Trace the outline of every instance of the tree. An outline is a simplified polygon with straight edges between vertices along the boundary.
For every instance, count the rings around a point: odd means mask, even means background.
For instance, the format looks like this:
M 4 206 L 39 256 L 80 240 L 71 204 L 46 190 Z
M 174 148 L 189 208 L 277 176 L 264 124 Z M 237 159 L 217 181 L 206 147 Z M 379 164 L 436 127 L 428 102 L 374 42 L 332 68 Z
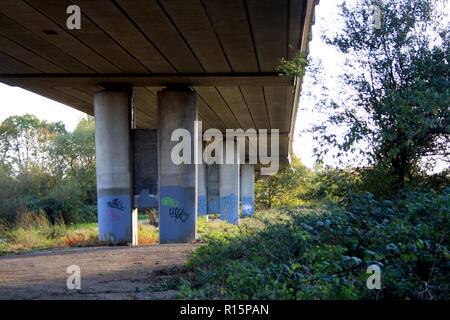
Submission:
M 4 165 L 10 166 L 16 173 L 22 173 L 27 171 L 34 165 L 39 165 L 43 166 L 47 164 L 48 159 L 47 154 L 47 150 L 49 146 L 50 137 L 65 133 L 64 123 L 60 122 L 54 123 L 49 123 L 45 121 L 40 121 L 35 115 L 26 114 L 22 116 L 10 116 L 1 123 L 0 128 L 0 159 Z
M 294 206 L 303 203 L 303 195 L 309 187 L 308 183 L 312 174 L 311 170 L 304 166 L 299 159 L 294 157 L 289 167 L 287 167 L 281 170 L 275 175 L 267 176 L 263 179 L 258 180 L 255 185 L 255 201 L 257 209 L 269 209 L 282 206 Z
M 62 217 L 66 223 L 91 221 L 96 219 L 96 186 L 94 132 L 94 121 L 91 116 L 80 121 L 73 132 L 67 132 L 61 122 L 51 123 L 37 119 L 34 115 L 11 116 L 0 124 L 0 218 L 4 218 L 11 222 L 22 212 L 31 211 L 35 212 L 44 211 L 53 223 Z
M 325 122 L 313 128 L 320 145 L 316 154 L 321 157 L 329 151 L 330 146 L 338 148 L 337 157 L 358 152 L 373 165 L 383 168 L 395 177 L 395 190 L 402 189 L 414 173 L 420 170 L 420 161 L 426 159 L 429 165 L 433 164 L 431 157 L 439 157 L 449 162 L 450 149 L 449 68 L 448 64 L 449 48 L 448 25 L 441 25 L 440 13 L 436 6 L 439 1 L 423 0 L 358 0 L 355 6 L 350 7 L 344 2 L 341 7 L 341 15 L 344 19 L 344 29 L 332 37 L 326 38 L 328 44 L 335 46 L 346 58 L 346 71 L 342 78 L 342 83 L 347 92 L 346 96 L 329 98 L 327 103 L 317 107 L 331 114 Z M 381 9 L 381 29 L 370 28 L 369 21 L 373 5 Z M 337 126 L 346 126 L 348 129 L 341 138 L 335 132 Z

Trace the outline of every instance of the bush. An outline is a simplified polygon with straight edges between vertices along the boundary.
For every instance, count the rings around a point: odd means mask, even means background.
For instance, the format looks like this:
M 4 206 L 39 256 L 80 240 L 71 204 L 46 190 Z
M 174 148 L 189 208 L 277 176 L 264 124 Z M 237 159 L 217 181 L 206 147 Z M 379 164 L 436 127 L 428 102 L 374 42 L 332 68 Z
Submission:
M 450 265 L 448 251 L 448 219 L 450 204 L 450 187 L 441 194 L 413 192 L 405 193 L 403 199 L 395 201 L 378 201 L 369 193 L 353 197 L 346 208 L 312 207 L 287 208 L 259 213 L 255 219 L 259 227 L 245 225 L 240 227 L 238 232 L 210 238 L 208 244 L 197 249 L 188 261 L 189 277 L 180 287 L 184 298 L 257 299 L 447 299 Z M 382 272 L 382 290 L 369 290 L 366 285 L 368 265 L 379 264 Z

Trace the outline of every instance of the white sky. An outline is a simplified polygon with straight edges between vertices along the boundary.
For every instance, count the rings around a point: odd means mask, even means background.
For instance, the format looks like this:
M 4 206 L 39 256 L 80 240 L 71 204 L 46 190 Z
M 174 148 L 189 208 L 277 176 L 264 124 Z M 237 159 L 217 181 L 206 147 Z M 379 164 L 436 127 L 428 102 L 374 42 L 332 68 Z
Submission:
M 36 115 L 39 119 L 54 122 L 62 121 L 65 125 L 67 130 L 72 131 L 83 117 L 85 117 L 85 114 L 73 108 L 54 101 L 17 87 L 10 87 L 0 82 L 0 122 L 12 115 L 18 115 L 31 114 Z
M 328 79 L 324 82 L 331 90 L 337 83 L 335 81 L 339 74 L 339 71 L 344 62 L 336 49 L 325 44 L 321 38 L 322 32 L 330 31 L 330 26 L 339 26 L 338 5 L 343 0 L 322 0 L 319 5 L 315 9 L 315 23 L 312 28 L 312 39 L 309 45 L 309 57 L 316 59 L 321 61 L 323 74 Z M 314 86 L 312 77 L 307 71 L 303 79 L 301 94 L 299 102 L 293 142 L 293 150 L 296 156 L 300 158 L 303 164 L 311 168 L 313 167 L 315 160 L 313 156 L 314 141 L 311 134 L 305 133 L 301 134 L 301 131 L 309 127 L 313 124 L 317 124 L 325 120 L 324 115 L 314 110 L 315 100 L 316 97 L 307 95 L 308 92 L 318 90 Z M 329 165 L 333 165 L 337 162 L 330 157 L 324 157 L 324 164 Z

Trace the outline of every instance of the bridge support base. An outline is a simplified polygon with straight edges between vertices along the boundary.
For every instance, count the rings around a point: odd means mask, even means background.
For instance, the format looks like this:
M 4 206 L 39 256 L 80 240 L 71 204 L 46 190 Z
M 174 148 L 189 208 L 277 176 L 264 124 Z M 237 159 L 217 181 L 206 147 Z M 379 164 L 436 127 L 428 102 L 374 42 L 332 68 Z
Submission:
M 207 167 L 207 206 L 207 214 L 216 214 L 220 213 L 220 203 L 219 180 L 219 164 L 208 164 Z
M 240 192 L 239 187 L 240 173 L 239 156 L 236 144 L 233 145 L 234 153 L 233 164 L 226 164 L 226 149 L 224 143 L 224 149 L 223 164 L 219 164 L 219 181 L 220 203 L 220 208 L 221 220 L 224 220 L 232 224 L 239 224 L 239 208 Z
M 242 214 L 248 216 L 252 216 L 254 213 L 254 166 L 250 164 L 243 164 L 241 167 L 241 172 L 240 191 Z
M 206 185 L 207 173 L 206 165 L 202 160 L 202 164 L 198 164 L 198 216 L 202 216 L 207 215 L 207 183 Z M 200 157 L 201 155 L 199 151 Z
M 124 243 L 137 244 L 137 224 L 133 223 L 132 196 L 132 185 L 130 123 L 131 90 L 127 89 L 101 91 L 94 94 L 95 133 L 96 153 L 96 163 L 98 211 L 99 241 L 117 244 Z
M 197 206 L 198 194 L 196 186 L 197 182 L 197 166 L 194 160 L 197 150 L 197 132 L 196 123 L 198 111 L 198 95 L 188 88 L 168 88 L 158 92 L 158 134 L 159 208 L 159 221 L 160 243 L 183 243 L 192 241 L 196 239 Z M 172 155 L 183 158 L 187 151 L 190 156 L 190 164 L 177 164 L 173 162 Z M 182 129 L 189 133 L 189 137 L 177 137 L 178 141 L 171 141 L 172 135 L 176 129 Z M 186 146 L 181 153 L 177 152 L 178 148 L 173 148 L 181 144 Z

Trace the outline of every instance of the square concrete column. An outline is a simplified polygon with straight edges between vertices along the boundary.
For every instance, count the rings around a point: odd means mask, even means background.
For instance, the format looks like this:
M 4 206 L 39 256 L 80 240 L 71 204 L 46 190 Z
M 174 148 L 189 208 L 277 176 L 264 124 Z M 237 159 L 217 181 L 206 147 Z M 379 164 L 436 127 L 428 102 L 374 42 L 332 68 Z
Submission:
M 197 127 L 198 101 L 197 93 L 187 88 L 168 88 L 158 92 L 158 136 L 159 216 L 160 243 L 178 243 L 189 242 L 196 239 L 197 203 L 198 199 L 197 182 L 197 166 L 195 162 L 198 144 L 197 137 L 198 131 Z
M 248 164 L 242 164 L 241 167 L 240 193 L 241 201 L 242 214 L 248 216 L 252 216 L 254 213 L 254 165 Z
M 220 203 L 219 180 L 219 164 L 209 164 L 211 165 L 206 165 L 207 171 L 207 214 L 216 214 L 220 213 Z
M 137 242 L 136 232 L 137 226 L 133 224 L 132 201 L 132 181 L 131 140 L 130 136 L 131 128 L 131 90 L 126 89 L 100 91 L 94 94 L 95 131 L 97 188 L 99 240 L 103 242 L 114 243 L 133 243 Z
M 227 149 L 224 142 L 223 164 L 219 164 L 219 181 L 220 203 L 221 220 L 224 220 L 232 224 L 239 224 L 239 206 L 240 192 L 239 188 L 240 174 L 240 170 L 238 149 L 236 143 L 233 143 L 233 151 L 234 155 L 231 160 L 233 160 L 231 164 L 226 162 L 228 149 Z
M 206 165 L 203 161 L 201 164 L 198 164 L 198 216 L 202 216 L 207 215 L 207 186 L 206 177 L 207 179 Z

